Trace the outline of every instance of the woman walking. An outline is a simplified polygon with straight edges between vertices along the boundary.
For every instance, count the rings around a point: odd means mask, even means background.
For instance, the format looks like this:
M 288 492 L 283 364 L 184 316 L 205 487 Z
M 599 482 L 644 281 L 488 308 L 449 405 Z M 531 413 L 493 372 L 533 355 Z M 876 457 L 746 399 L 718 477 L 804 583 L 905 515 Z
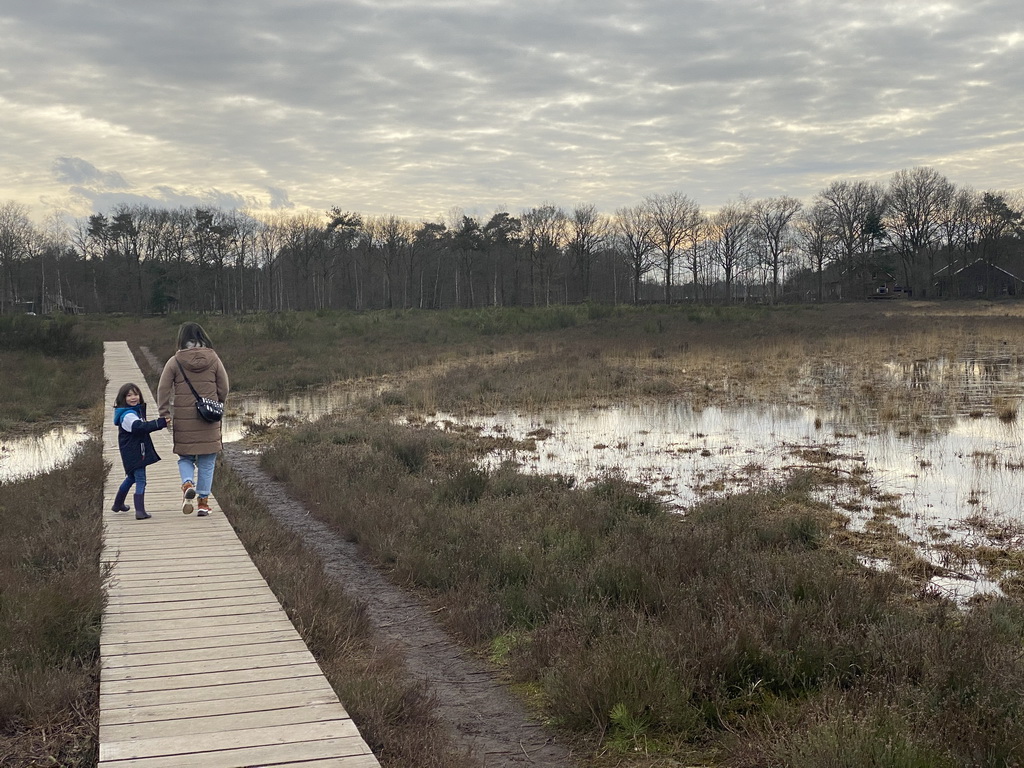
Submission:
M 217 454 L 222 448 L 220 421 L 210 422 L 200 418 L 193 389 L 199 397 L 225 402 L 229 391 L 228 375 L 206 332 L 198 323 L 186 322 L 179 329 L 177 340 L 177 353 L 167 361 L 158 384 L 157 401 L 159 416 L 166 418 L 172 417 L 173 451 L 177 455 L 183 495 L 182 512 L 188 515 L 197 509 L 197 516 L 207 516 L 210 510 L 208 498 L 211 492 Z

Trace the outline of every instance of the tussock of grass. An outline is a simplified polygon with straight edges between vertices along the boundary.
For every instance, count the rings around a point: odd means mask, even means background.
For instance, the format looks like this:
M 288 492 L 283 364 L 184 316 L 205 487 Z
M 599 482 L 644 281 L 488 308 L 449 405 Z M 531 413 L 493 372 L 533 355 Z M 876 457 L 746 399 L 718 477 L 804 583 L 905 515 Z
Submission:
M 0 498 L 0 614 L 0 765 L 11 766 L 59 765 L 72 767 L 96 765 L 97 756 L 99 661 L 99 635 L 104 596 L 100 565 L 102 488 L 105 473 L 98 444 L 90 440 L 70 465 L 45 475 L 5 484 Z
M 477 764 L 455 751 L 439 725 L 424 681 L 410 678 L 398 653 L 377 639 L 361 605 L 346 597 L 341 587 L 326 574 L 317 556 L 306 549 L 299 538 L 277 523 L 260 500 L 226 466 L 218 470 L 217 497 L 251 556 L 290 616 L 327 677 L 384 768 L 474 768 Z
M 78 361 L 45 356 L 28 352 L 0 352 L 0 432 L 22 431 L 33 426 L 38 429 L 53 425 L 61 421 L 87 421 L 89 413 L 102 399 L 103 379 L 101 369 L 93 360 L 84 365 Z
M 1009 599 L 986 602 L 965 615 L 945 601 L 916 602 L 897 574 L 867 571 L 829 537 L 836 517 L 808 497 L 812 479 L 802 475 L 788 486 L 711 502 L 681 518 L 666 513 L 649 495 L 613 476 L 585 489 L 568 480 L 521 475 L 509 466 L 488 473 L 470 464 L 455 435 L 434 430 L 333 419 L 282 436 L 265 456 L 266 465 L 290 484 L 322 517 L 392 569 L 395 579 L 428 590 L 443 606 L 452 631 L 504 663 L 511 678 L 538 692 L 550 718 L 585 738 L 667 754 L 714 748 L 734 765 L 1009 765 L 1024 760 L 1024 745 L 1019 738 L 1024 662 L 1020 656 L 1024 608 Z M 416 461 L 405 459 L 414 444 Z

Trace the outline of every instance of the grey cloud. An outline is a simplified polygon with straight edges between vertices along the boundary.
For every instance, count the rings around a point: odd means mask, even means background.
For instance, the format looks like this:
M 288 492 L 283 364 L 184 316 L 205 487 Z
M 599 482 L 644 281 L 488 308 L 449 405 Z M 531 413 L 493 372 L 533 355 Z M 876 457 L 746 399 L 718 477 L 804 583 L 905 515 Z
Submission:
M 48 140 L 66 160 L 51 175 L 100 205 L 123 193 L 156 204 L 207 204 L 323 207 L 352 199 L 371 212 L 487 207 L 489 201 L 534 205 L 545 199 L 601 198 L 613 206 L 680 185 L 712 206 L 745 190 L 768 189 L 803 196 L 834 175 L 888 174 L 901 167 L 1012 142 L 1020 147 L 1024 46 L 991 53 L 998 35 L 1021 29 L 1019 8 L 1013 0 L 946 3 L 939 12 L 915 3 L 778 0 L 572 0 L 517 3 L 317 0 L 297 4 L 258 0 L 243 4 L 138 0 L 126 14 L 111 0 L 55 4 L 44 13 L 36 2 L 9 0 L 4 10 L 18 49 L 0 50 L 1 94 L 21 115 L 37 111 L 53 124 L 52 105 L 67 105 L 69 130 Z M 80 160 L 84 156 L 107 168 L 132 168 L 132 177 L 158 180 L 165 186 L 137 189 L 122 177 Z
M 276 210 L 281 209 L 291 209 L 295 207 L 289 198 L 289 193 L 283 189 L 268 186 L 267 190 L 270 196 L 269 207 Z
M 120 173 L 113 171 L 102 171 L 84 159 L 73 157 L 58 157 L 53 162 L 53 172 L 57 181 L 79 187 L 85 187 L 96 190 L 123 190 L 128 188 L 128 183 Z

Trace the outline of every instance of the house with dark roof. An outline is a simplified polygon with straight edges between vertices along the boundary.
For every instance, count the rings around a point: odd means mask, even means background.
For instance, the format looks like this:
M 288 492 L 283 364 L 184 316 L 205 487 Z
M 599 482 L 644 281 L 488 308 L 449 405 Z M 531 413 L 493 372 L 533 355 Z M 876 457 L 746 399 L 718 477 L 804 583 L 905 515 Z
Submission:
M 1024 280 L 1003 268 L 979 258 L 969 264 L 955 270 L 949 265 L 938 271 L 935 276 L 935 287 L 937 296 L 945 298 L 994 298 L 1002 296 L 1016 296 L 1024 293 Z

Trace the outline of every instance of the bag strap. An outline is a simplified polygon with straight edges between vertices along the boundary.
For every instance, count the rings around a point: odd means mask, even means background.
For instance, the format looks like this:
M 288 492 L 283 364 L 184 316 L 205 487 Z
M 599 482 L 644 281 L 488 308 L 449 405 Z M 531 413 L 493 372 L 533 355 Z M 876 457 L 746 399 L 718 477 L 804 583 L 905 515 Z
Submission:
M 180 362 L 176 358 L 176 362 L 182 375 L 184 380 L 189 387 L 197 403 L 201 401 L 200 397 L 189 380 Z

